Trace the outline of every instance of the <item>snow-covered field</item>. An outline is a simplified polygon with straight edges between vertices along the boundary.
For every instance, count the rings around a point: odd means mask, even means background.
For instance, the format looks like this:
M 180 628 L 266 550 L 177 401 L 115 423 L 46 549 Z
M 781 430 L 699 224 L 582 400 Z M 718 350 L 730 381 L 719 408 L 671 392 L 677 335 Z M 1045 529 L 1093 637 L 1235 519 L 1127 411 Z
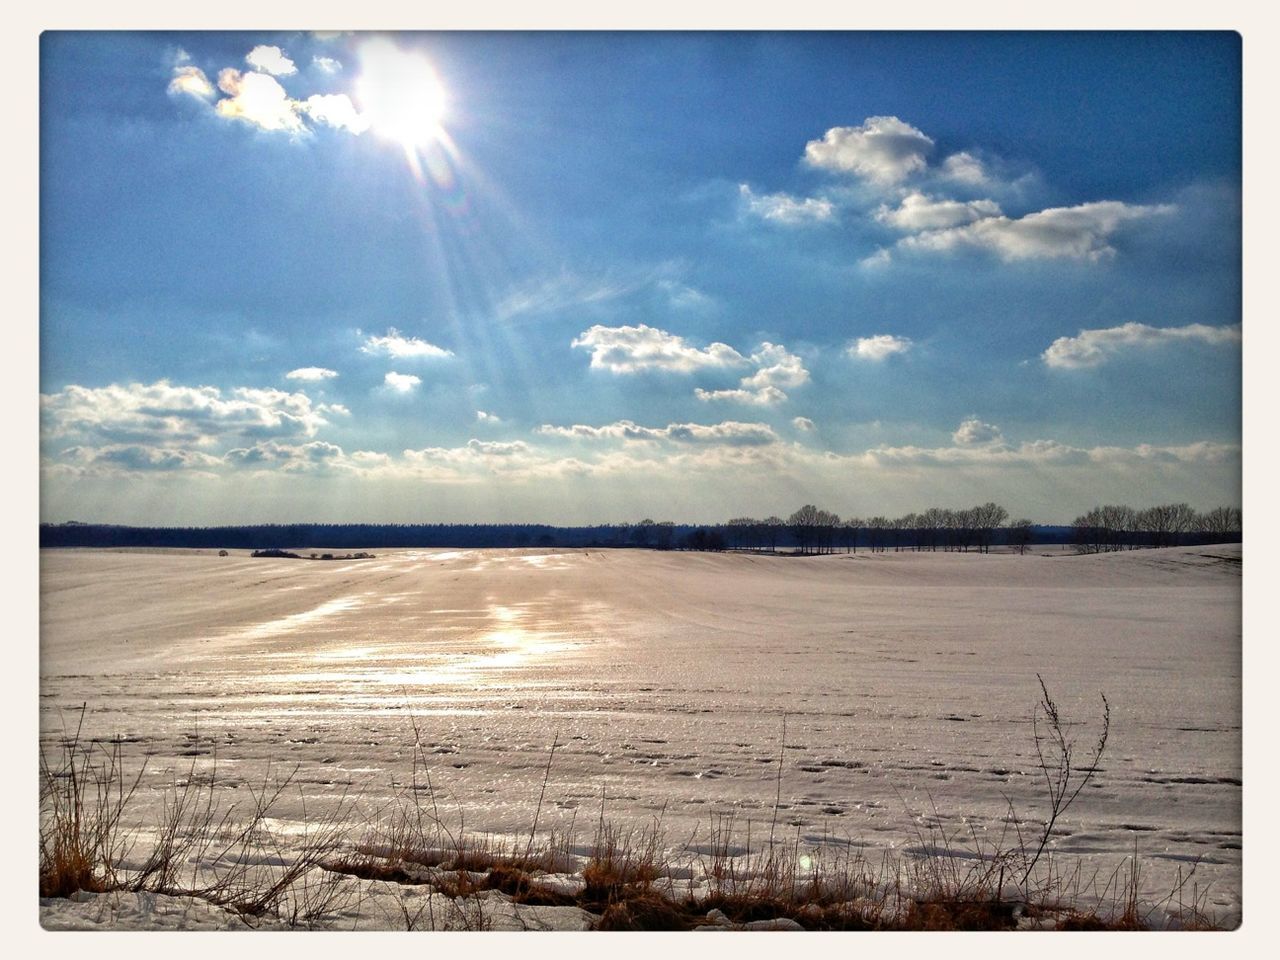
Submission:
M 82 738 L 121 736 L 131 770 L 150 754 L 142 799 L 155 804 L 176 771 L 210 774 L 231 803 L 269 775 L 294 774 L 270 825 L 284 837 L 343 798 L 354 799 L 352 837 L 414 773 L 414 722 L 421 734 L 441 815 L 474 831 L 527 836 L 546 776 L 538 830 L 572 830 L 587 844 L 599 818 L 660 825 L 672 848 L 693 855 L 725 814 L 743 836 L 769 834 L 782 764 L 777 830 L 804 844 L 855 842 L 908 857 L 946 832 L 962 846 L 996 841 L 1012 808 L 1029 821 L 1048 812 L 1030 726 L 1041 674 L 1087 755 L 1106 694 L 1112 706 L 1111 736 L 1100 773 L 1065 816 L 1051 849 L 1058 864 L 1079 864 L 1100 888 L 1136 847 L 1146 896 L 1159 901 L 1195 863 L 1194 885 L 1221 921 L 1239 917 L 1241 874 L 1241 548 L 1237 545 L 1087 556 L 882 553 L 805 558 L 596 550 L 396 550 L 351 563 L 250 558 L 245 552 L 59 550 L 42 552 L 41 732 L 49 751 L 87 702 Z M 47 926 L 219 926 L 226 918 L 131 896 L 45 904 Z M 393 913 L 365 913 L 358 925 L 392 925 Z

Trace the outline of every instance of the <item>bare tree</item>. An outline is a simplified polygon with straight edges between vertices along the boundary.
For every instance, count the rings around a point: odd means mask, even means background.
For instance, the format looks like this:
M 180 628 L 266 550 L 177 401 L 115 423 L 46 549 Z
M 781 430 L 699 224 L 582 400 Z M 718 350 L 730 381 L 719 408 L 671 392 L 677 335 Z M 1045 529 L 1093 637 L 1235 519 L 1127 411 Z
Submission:
M 1171 541 L 1172 545 L 1178 545 L 1184 542 L 1187 535 L 1195 530 L 1198 518 L 1195 510 L 1188 503 L 1169 504 Z
M 909 525 L 909 521 L 907 517 L 901 517 L 890 520 L 890 537 L 892 541 L 895 552 L 900 552 L 903 544 L 905 533 Z
M 1087 513 L 1076 518 L 1072 524 L 1073 542 L 1077 553 L 1092 553 L 1116 551 L 1133 542 L 1139 525 L 1139 515 L 1132 508 L 1121 505 L 1108 505 L 1094 508 Z M 1164 522 L 1156 519 L 1145 518 L 1148 523 Z
M 817 507 L 811 504 L 806 504 L 792 514 L 788 520 L 787 524 L 801 554 L 807 554 L 815 540 L 819 511 Z
M 919 554 L 921 546 L 924 542 L 924 522 L 918 513 L 908 513 L 902 520 L 902 533 L 905 537 L 905 544 Z
M 1020 555 L 1025 554 L 1027 546 L 1031 544 L 1033 537 L 1033 522 L 1028 519 L 1018 519 L 1011 522 L 1008 527 L 1009 544 L 1017 548 Z
M 1102 531 L 1100 523 L 1100 508 L 1095 508 L 1075 518 L 1071 524 L 1072 540 L 1075 551 L 1080 554 L 1088 554 L 1100 552 L 1102 548 Z
M 1197 531 L 1213 540 L 1223 540 L 1233 535 L 1239 535 L 1242 531 L 1241 512 L 1239 508 L 1221 506 L 1212 509 L 1199 516 L 1197 522 Z
M 841 523 L 840 517 L 835 513 L 819 509 L 817 517 L 817 537 L 819 544 L 819 552 L 834 553 L 836 533 Z
M 989 553 L 994 531 L 1004 524 L 1008 518 L 1007 510 L 993 502 L 988 502 L 972 509 L 971 514 L 973 518 L 972 523 L 979 548 L 983 553 Z
M 765 535 L 768 541 L 770 552 L 776 552 L 778 538 L 783 529 L 786 527 L 786 522 L 781 518 L 775 515 L 771 515 L 762 522 L 762 527 Z
M 944 511 L 936 507 L 930 507 L 921 514 L 921 522 L 924 529 L 928 547 L 932 551 L 936 551 L 941 533 L 947 528 L 947 522 Z
M 977 521 L 974 507 L 969 509 L 950 511 L 950 515 L 955 543 L 958 548 L 967 553 L 975 538 Z
M 749 545 L 751 533 L 757 522 L 753 519 L 745 517 L 739 517 L 728 520 L 724 525 L 726 530 L 728 545 L 731 549 L 737 550 Z
M 655 524 L 651 518 L 645 518 L 631 528 L 630 537 L 632 543 L 639 546 L 648 546 L 650 542 Z
M 1165 504 L 1137 511 L 1134 518 L 1134 526 L 1135 540 L 1140 540 L 1153 547 L 1167 546 L 1171 541 L 1173 520 L 1171 508 Z
M 885 533 L 890 525 L 890 521 L 882 514 L 866 519 L 865 524 L 868 534 L 870 552 L 883 552 L 884 548 Z
M 1123 505 L 1109 505 L 1101 508 L 1101 516 L 1102 526 L 1106 534 L 1107 549 L 1111 551 L 1120 550 L 1133 543 L 1136 530 L 1136 512 L 1130 507 Z
M 856 554 L 859 535 L 864 523 L 863 519 L 854 517 L 846 519 L 842 525 L 842 530 L 843 534 L 842 539 L 846 549 L 846 553 L 851 552 Z

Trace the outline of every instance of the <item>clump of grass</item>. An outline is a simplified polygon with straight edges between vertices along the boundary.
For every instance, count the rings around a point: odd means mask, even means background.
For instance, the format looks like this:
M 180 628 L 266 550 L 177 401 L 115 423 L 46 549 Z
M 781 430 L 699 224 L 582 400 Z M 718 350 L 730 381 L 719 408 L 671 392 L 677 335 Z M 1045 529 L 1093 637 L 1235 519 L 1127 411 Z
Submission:
M 641 897 L 651 892 L 661 873 L 661 856 L 660 834 L 657 829 L 644 829 L 638 834 L 602 820 L 598 826 L 590 858 L 581 872 L 585 883 L 580 899 L 584 906 L 601 910 L 616 902 Z
M 260 786 L 248 785 L 248 810 L 222 809 L 217 801 L 218 780 L 216 761 L 208 775 L 197 775 L 195 758 L 181 778 L 175 773 L 160 795 L 160 815 L 140 865 L 124 867 L 134 849 L 144 842 L 140 827 L 126 825 L 126 816 L 138 795 L 149 762 L 145 758 L 134 775 L 126 772 L 120 737 L 103 744 L 81 740 L 86 705 L 82 705 L 75 732 L 61 738 L 56 759 L 41 750 L 40 897 L 69 897 L 78 892 L 99 893 L 122 891 L 194 897 L 231 910 L 249 925 L 269 917 L 294 926 L 315 924 L 341 906 L 343 892 L 334 878 L 316 877 L 316 870 L 345 843 L 346 797 L 318 819 L 308 820 L 304 809 L 303 830 L 291 851 L 284 850 L 265 825 L 276 805 L 293 783 L 296 770 L 279 777 L 268 769 Z
M 66 897 L 78 891 L 102 892 L 117 885 L 115 865 L 126 853 L 127 839 L 121 826 L 122 817 L 143 776 L 145 765 L 131 781 L 125 775 L 121 759 L 121 741 L 117 739 L 106 746 L 80 740 L 86 706 L 82 705 L 75 732 L 61 739 L 59 756 L 52 761 L 42 747 L 40 754 L 40 793 L 41 811 L 39 887 L 41 897 Z

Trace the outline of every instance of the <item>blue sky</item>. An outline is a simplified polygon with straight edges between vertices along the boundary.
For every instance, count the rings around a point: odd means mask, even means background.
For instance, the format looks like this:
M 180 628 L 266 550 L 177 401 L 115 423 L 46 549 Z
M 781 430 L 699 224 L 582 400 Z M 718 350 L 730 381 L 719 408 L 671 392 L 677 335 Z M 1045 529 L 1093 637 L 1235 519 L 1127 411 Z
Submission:
M 1099 502 L 1240 503 L 1240 43 L 1236 34 L 568 34 L 44 33 L 41 51 L 41 350 L 43 519 L 192 524 L 298 520 L 603 522 L 649 516 L 690 522 L 782 513 L 812 501 L 848 517 L 996 500 L 1038 522 L 1064 522 Z

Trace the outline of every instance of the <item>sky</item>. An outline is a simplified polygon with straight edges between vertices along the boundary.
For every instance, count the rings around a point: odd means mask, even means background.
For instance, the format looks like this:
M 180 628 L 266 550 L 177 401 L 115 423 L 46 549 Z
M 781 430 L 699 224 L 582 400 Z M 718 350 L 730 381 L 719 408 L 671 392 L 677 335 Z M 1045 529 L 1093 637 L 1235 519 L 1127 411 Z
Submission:
M 704 522 L 790 512 L 809 501 L 848 518 L 995 501 L 1038 523 L 1064 523 L 1099 503 L 1239 505 L 1241 461 L 1241 41 L 1235 33 L 464 33 L 398 34 L 44 32 L 40 42 L 41 520 L 194 525 L 261 522 Z

